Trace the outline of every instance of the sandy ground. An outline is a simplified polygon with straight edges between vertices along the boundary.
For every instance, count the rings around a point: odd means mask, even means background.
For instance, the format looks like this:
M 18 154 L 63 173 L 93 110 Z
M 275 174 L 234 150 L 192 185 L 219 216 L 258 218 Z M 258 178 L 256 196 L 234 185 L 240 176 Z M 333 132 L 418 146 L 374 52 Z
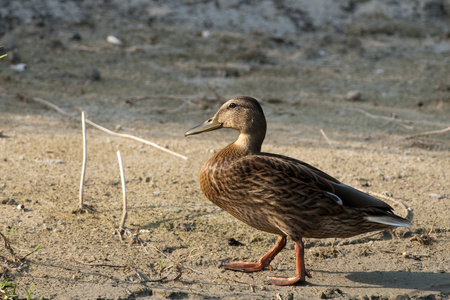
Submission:
M 401 37 L 381 34 L 353 36 L 316 31 L 288 38 L 213 30 L 205 32 L 174 26 L 150 26 L 131 21 L 113 31 L 123 42 L 122 46 L 106 42 L 107 28 L 82 25 L 57 29 L 30 25 L 17 26 L 12 33 L 19 52 L 0 61 L 0 228 L 18 257 L 23 257 L 41 243 L 43 248 L 26 257 L 22 263 L 14 262 L 8 251 L 0 251 L 0 276 L 16 283 L 19 296 L 26 297 L 26 290 L 47 299 L 304 299 L 322 298 L 357 299 L 447 299 L 450 293 L 449 208 L 450 133 L 410 137 L 417 133 L 443 129 L 450 126 L 450 41 L 439 37 Z M 277 287 L 264 284 L 267 275 L 290 276 L 295 271 L 292 241 L 272 262 L 274 270 L 248 274 L 222 270 L 219 264 L 232 260 L 256 260 L 275 243 L 277 237 L 251 229 L 207 201 L 199 189 L 198 172 L 204 162 L 215 152 L 233 141 L 237 133 L 225 130 L 187 138 L 182 137 L 185 131 L 210 117 L 223 101 L 238 95 L 250 95 L 261 100 L 268 122 L 268 134 L 262 150 L 287 155 L 306 161 L 346 183 L 362 190 L 380 195 L 404 217 L 411 208 L 414 223 L 411 227 L 346 239 L 306 240 L 306 265 L 312 276 L 304 285 L 292 287 Z M 108 128 L 147 139 L 189 158 L 184 160 L 138 142 L 107 134 L 87 125 L 88 157 L 84 197 L 95 212 L 83 213 L 77 212 L 82 156 L 80 108 L 87 111 L 89 119 Z M 116 232 L 122 213 L 122 196 L 116 150 L 121 150 L 124 163 L 128 201 L 127 234 L 122 242 Z M 34 101 L 33 97 L 49 101 L 70 114 L 65 115 Z M 22 73 L 10 68 L 18 63 L 27 63 L 28 69 Z M 348 100 L 348 91 L 359 91 L 362 97 Z

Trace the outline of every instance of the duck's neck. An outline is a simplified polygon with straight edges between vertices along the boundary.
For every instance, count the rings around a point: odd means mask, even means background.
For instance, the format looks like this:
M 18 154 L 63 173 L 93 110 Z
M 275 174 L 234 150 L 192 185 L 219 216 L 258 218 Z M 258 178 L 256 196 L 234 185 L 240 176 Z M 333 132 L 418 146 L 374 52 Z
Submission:
M 263 141 L 265 137 L 265 132 L 261 132 L 261 133 L 256 134 L 254 133 L 252 134 L 240 133 L 238 139 L 231 145 L 236 148 L 239 152 L 247 154 L 252 154 L 261 152 L 261 148 Z

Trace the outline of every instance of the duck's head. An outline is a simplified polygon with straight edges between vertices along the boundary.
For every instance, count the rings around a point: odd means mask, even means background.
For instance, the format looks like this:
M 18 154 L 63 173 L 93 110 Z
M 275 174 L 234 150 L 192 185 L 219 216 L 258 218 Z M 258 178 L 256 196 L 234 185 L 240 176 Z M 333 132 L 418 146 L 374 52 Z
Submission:
M 184 136 L 187 136 L 197 134 L 222 128 L 231 128 L 237 130 L 243 135 L 253 135 L 262 136 L 263 140 L 266 132 L 266 120 L 262 108 L 257 100 L 251 97 L 246 96 L 242 96 L 226 101 L 220 108 L 213 117 L 207 120 L 203 123 L 187 131 Z

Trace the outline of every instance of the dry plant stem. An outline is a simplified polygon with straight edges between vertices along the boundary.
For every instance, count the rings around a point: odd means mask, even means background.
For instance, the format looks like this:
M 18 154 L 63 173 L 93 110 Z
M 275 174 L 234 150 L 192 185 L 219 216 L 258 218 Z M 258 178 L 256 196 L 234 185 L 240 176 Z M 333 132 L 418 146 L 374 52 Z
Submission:
M 146 140 L 130 135 L 117 133 L 107 129 L 85 118 L 85 122 L 93 126 L 98 129 L 115 136 L 132 139 L 147 144 L 165 152 L 181 158 L 187 160 L 187 157 L 177 153 L 169 150 L 156 144 Z M 57 106 L 45 100 L 39 98 L 33 97 L 28 96 L 23 94 L 19 94 L 20 98 L 27 100 L 31 100 L 37 102 L 53 109 L 62 114 L 67 116 L 71 116 L 71 115 Z
M 327 142 L 329 146 L 333 146 L 331 144 L 331 142 L 323 130 L 324 129 L 320 129 L 320 133 L 324 138 L 326 142 Z
M 9 241 L 6 236 L 4 236 L 0 231 L 0 236 L 1 236 L 4 242 L 4 248 L 8 250 L 10 254 L 16 262 L 21 262 L 21 259 L 18 257 L 16 255 L 9 242 Z
M 121 222 L 119 226 L 119 233 L 121 237 L 124 231 L 124 225 L 126 220 L 127 214 L 127 198 L 125 180 L 122 157 L 120 150 L 117 153 L 119 164 L 121 180 L 123 196 L 123 210 Z
M 83 158 L 81 175 L 80 184 L 79 199 L 79 203 L 80 209 L 84 209 L 84 204 L 83 202 L 84 198 L 83 193 L 84 195 L 84 184 L 86 167 L 87 157 L 87 146 L 86 139 L 85 118 L 85 113 L 83 110 L 81 113 L 82 128 L 83 142 Z
M 156 144 L 140 138 L 131 135 L 118 133 L 114 132 L 103 127 L 87 119 L 86 118 L 86 123 L 87 123 L 100 130 L 112 135 L 116 136 L 135 140 L 140 142 L 146 144 L 150 145 L 160 150 L 181 158 L 186 160 L 188 159 L 187 157 L 167 149 Z
M 31 97 L 31 101 L 32 100 L 41 104 L 43 104 L 53 109 L 62 114 L 67 115 L 71 115 L 65 111 L 61 109 L 57 106 L 45 100 L 35 97 Z
M 406 139 L 410 139 L 418 137 L 423 136 L 431 135 L 440 134 L 450 131 L 450 127 L 447 127 L 447 128 L 439 130 L 431 131 L 424 132 L 411 135 L 406 137 Z
M 402 124 L 403 120 L 391 117 L 382 116 L 374 115 L 365 111 L 361 109 L 355 108 L 351 109 L 352 110 L 356 111 L 370 118 L 375 119 L 387 120 L 388 121 L 393 122 L 407 129 L 411 130 L 414 128 L 411 126 L 407 125 L 403 123 Z
M 121 268 L 126 268 L 129 266 L 123 265 L 115 265 L 99 263 L 88 263 L 74 257 L 70 257 L 70 259 L 80 264 L 81 264 L 94 267 L 104 267 Z
M 396 261 L 402 265 L 403 265 L 403 267 L 408 271 L 406 272 L 411 272 L 410 268 L 404 263 L 403 262 L 399 260 L 397 256 L 395 256 Z
M 434 229 L 435 222 L 436 222 L 437 217 L 436 215 L 433 219 L 431 227 L 428 233 L 429 237 L 431 235 Z

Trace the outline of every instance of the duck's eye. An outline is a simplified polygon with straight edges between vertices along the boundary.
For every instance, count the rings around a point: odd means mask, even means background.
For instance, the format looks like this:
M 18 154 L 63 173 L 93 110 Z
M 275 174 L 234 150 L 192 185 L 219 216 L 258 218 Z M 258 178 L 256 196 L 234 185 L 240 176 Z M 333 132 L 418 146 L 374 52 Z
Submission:
M 238 105 L 235 103 L 230 103 L 228 107 L 229 108 L 234 108 Z

